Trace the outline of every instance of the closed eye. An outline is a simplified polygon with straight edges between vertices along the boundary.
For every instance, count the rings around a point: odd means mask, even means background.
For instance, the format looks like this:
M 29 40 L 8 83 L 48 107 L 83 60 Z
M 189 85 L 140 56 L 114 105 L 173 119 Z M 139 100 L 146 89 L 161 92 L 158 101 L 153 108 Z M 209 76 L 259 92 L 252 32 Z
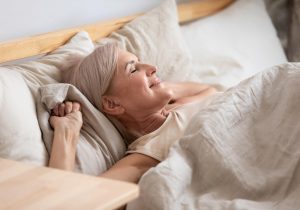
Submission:
M 135 65 L 131 65 L 131 68 L 130 73 L 134 73 L 134 72 L 138 71 L 138 69 Z

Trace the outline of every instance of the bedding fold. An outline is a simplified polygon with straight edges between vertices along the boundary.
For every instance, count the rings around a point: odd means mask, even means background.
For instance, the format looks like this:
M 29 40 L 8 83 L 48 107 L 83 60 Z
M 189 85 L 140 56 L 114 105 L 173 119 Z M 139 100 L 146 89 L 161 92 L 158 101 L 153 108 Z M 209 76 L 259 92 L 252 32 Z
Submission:
M 244 81 L 220 95 L 213 98 L 209 106 L 195 111 L 194 115 L 186 129 L 184 136 L 172 146 L 168 157 L 157 166 L 149 170 L 141 179 L 139 184 L 141 192 L 140 197 L 127 205 L 128 210 L 146 209 L 216 209 L 220 210 L 281 209 L 299 209 L 300 203 L 300 105 L 300 63 L 287 63 L 266 70 Z

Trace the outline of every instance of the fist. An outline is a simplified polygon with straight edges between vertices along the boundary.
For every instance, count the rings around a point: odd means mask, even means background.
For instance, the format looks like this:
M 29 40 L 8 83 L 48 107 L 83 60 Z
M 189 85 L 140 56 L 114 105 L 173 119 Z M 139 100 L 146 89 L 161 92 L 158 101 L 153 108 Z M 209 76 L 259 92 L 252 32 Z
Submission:
M 80 104 L 77 102 L 73 102 L 67 101 L 60 104 L 57 104 L 51 111 L 51 115 L 49 120 L 50 122 L 51 127 L 55 130 L 60 130 L 58 129 L 67 130 L 74 132 L 78 135 L 79 135 L 81 127 L 82 127 L 82 115 L 80 109 Z

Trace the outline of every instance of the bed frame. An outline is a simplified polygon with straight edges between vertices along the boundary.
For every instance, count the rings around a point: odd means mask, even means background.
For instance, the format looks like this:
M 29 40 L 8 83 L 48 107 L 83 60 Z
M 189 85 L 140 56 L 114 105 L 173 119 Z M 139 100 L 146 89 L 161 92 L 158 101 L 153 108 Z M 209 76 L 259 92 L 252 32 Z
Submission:
M 78 32 L 83 30 L 88 32 L 90 36 L 93 41 L 108 36 L 112 32 L 118 29 L 128 22 L 142 14 L 135 15 L 104 22 L 100 22 L 88 25 L 48 33 L 29 37 L 11 41 L 4 42 L 0 43 L 0 63 L 43 54 L 50 52 L 67 42 L 68 40 Z M 203 17 L 210 15 L 222 9 L 232 3 L 235 0 L 198 0 L 178 5 L 179 22 L 182 23 L 194 20 Z

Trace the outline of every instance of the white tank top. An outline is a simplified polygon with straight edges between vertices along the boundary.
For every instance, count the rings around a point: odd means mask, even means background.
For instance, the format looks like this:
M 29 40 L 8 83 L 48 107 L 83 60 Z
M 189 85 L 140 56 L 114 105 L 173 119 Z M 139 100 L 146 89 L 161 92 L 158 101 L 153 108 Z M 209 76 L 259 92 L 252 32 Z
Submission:
M 143 154 L 151 157 L 160 161 L 163 161 L 167 156 L 169 152 L 170 147 L 181 138 L 183 137 L 185 130 L 189 123 L 194 113 L 207 104 L 202 101 L 200 102 L 190 103 L 177 107 L 168 114 L 167 118 L 163 124 L 159 128 L 154 131 L 150 133 L 140 137 L 133 142 L 129 145 L 126 154 L 137 153 Z

